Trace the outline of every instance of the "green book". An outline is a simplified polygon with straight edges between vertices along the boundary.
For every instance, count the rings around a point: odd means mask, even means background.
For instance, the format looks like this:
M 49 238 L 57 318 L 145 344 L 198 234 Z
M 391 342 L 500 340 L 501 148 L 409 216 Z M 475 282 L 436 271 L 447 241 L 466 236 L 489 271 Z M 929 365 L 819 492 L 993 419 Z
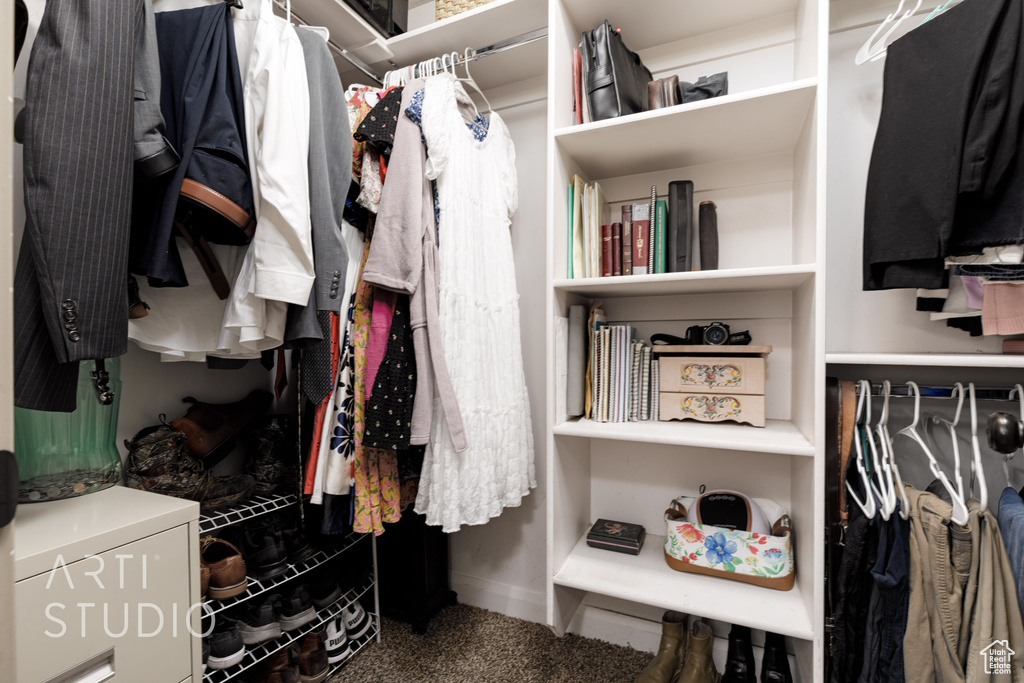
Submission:
M 667 245 L 667 200 L 656 200 L 655 231 L 655 273 L 666 273 L 668 243 Z

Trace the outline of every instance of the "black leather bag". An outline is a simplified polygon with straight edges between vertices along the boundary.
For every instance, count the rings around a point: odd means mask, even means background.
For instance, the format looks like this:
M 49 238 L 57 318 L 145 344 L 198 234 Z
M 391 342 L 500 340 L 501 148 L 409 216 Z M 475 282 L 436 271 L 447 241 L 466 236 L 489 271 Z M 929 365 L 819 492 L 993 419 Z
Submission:
M 582 34 L 583 78 L 592 120 L 596 121 L 648 110 L 648 83 L 652 81 L 652 74 L 643 64 L 638 55 L 625 46 L 619 33 L 613 29 L 609 22 L 605 21 L 601 26 Z

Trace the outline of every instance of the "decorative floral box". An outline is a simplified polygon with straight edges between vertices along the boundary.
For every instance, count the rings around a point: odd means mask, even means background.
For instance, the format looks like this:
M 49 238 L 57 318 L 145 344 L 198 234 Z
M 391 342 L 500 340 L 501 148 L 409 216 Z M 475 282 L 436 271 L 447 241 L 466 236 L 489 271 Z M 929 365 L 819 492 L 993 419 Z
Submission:
M 766 356 L 772 351 L 771 346 L 696 346 L 654 346 L 659 362 L 659 419 L 663 421 L 692 419 L 705 422 L 732 421 L 765 427 L 765 396 Z
M 779 590 L 792 590 L 795 579 L 795 558 L 792 538 L 791 519 L 782 507 L 770 500 L 755 499 L 769 519 L 777 519 L 773 526 L 771 535 L 735 530 L 686 521 L 686 506 L 693 503 L 694 498 L 685 497 L 674 500 L 665 514 L 667 529 L 664 558 L 673 570 L 716 576 Z

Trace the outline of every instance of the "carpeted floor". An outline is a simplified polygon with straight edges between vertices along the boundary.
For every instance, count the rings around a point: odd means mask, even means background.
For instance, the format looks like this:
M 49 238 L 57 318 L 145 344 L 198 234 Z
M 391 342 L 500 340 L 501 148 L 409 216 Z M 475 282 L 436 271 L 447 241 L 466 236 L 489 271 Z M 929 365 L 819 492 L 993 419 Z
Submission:
M 457 605 L 445 609 L 432 620 L 426 634 L 421 636 L 413 633 L 409 625 L 383 619 L 382 642 L 368 645 L 328 683 L 631 683 L 651 659 L 651 655 L 627 648 L 572 635 L 557 639 L 546 626 L 463 605 Z

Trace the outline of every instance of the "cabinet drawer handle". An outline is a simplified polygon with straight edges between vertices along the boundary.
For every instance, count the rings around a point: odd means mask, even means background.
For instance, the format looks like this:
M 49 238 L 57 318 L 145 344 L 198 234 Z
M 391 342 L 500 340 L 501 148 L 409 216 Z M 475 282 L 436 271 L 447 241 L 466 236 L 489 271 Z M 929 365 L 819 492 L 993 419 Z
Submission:
M 113 679 L 116 673 L 115 666 L 114 647 L 89 659 L 44 682 L 47 683 L 101 683 Z

